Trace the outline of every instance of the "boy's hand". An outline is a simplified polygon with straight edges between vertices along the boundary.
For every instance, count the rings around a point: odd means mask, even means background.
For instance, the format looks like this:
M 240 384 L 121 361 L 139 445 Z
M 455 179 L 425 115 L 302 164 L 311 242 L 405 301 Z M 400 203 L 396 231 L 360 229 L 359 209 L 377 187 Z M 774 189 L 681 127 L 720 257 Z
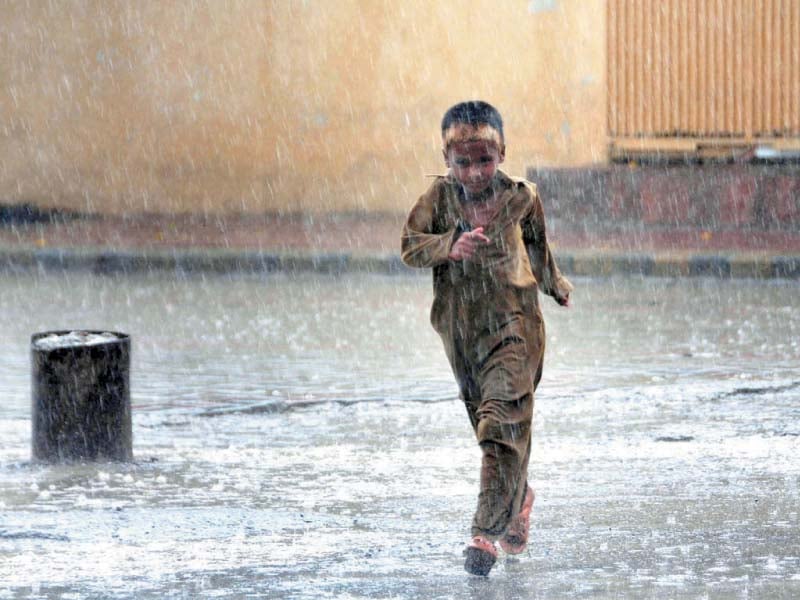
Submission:
M 561 275 L 560 274 L 555 283 L 552 295 L 557 304 L 566 308 L 570 308 L 570 294 L 573 289 L 573 285 L 566 278 Z
M 490 242 L 489 238 L 483 234 L 483 227 L 478 227 L 473 230 L 462 233 L 453 245 L 448 256 L 452 260 L 466 260 L 471 258 L 479 245 L 484 245 Z

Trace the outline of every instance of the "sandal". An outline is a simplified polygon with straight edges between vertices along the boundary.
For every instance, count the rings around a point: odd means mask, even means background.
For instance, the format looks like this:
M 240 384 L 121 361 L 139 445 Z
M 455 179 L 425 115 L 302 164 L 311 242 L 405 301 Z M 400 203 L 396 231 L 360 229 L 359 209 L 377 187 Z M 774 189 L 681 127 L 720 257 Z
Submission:
M 488 575 L 497 558 L 497 550 L 494 543 L 480 536 L 475 536 L 464 551 L 465 561 L 464 568 L 470 574 L 484 577 Z

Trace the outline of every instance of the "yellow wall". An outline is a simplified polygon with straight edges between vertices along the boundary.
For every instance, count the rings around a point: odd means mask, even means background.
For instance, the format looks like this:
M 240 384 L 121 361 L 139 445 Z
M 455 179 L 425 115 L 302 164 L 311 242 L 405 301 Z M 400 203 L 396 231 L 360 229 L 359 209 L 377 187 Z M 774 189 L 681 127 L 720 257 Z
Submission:
M 0 203 L 24 202 L 96 212 L 182 211 L 283 211 L 376 210 L 404 212 L 428 184 L 423 175 L 442 171 L 438 126 L 444 110 L 457 101 L 479 97 L 493 103 L 504 113 L 508 149 L 507 171 L 521 175 L 531 165 L 568 166 L 606 160 L 605 0 L 470 0 L 449 2 L 372 0 L 236 0 L 176 1 L 44 0 L 32 2 L 3 2 L 0 31 Z

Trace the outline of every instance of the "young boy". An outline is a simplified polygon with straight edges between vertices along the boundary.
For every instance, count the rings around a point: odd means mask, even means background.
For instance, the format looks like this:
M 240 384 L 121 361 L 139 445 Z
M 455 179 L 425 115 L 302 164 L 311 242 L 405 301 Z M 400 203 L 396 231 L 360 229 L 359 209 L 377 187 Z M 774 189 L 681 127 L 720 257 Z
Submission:
M 541 377 L 545 340 L 543 320 L 538 301 L 537 287 L 567 307 L 572 286 L 559 272 L 546 240 L 543 206 L 534 185 L 522 179 L 512 178 L 497 169 L 506 157 L 502 119 L 497 109 L 482 101 L 468 101 L 451 107 L 441 122 L 444 160 L 450 172 L 437 178 L 411 209 L 402 233 L 402 260 L 411 267 L 432 268 L 434 297 L 431 312 L 431 324 L 440 335 L 482 452 L 478 505 L 472 523 L 472 539 L 465 551 L 465 569 L 472 574 L 487 576 L 497 557 L 496 540 L 506 553 L 519 554 L 526 548 L 534 492 L 527 484 L 534 392 Z

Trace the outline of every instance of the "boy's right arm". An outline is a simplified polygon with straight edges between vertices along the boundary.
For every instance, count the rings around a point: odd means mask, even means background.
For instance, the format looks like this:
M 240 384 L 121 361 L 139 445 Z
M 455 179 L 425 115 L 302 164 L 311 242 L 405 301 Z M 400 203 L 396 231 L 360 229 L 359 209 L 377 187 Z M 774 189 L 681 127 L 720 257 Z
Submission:
M 430 190 L 419 199 L 412 208 L 403 229 L 401 241 L 401 259 L 407 266 L 422 268 L 433 267 L 447 262 L 456 234 L 456 228 L 441 232 L 436 230 L 434 214 L 435 200 L 438 196 L 434 185 Z

